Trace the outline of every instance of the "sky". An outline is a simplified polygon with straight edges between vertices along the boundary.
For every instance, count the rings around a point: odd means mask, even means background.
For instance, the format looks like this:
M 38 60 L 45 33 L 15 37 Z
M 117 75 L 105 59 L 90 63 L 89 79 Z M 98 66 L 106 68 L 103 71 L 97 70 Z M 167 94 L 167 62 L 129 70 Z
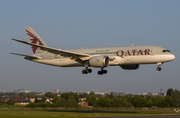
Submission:
M 133 94 L 147 92 L 160 92 L 161 87 L 165 93 L 169 87 L 171 88 L 180 90 L 180 73 L 179 68 L 180 58 L 179 47 L 180 39 L 180 0 L 135 0 L 79 0 L 44 0 L 0 0 L 0 82 L 0 90 L 8 90 L 6 91 L 16 90 L 21 88 L 37 92 L 46 92 L 58 89 L 62 92 L 70 92 L 73 88 L 73 92 L 101 91 L 101 85 L 103 86 L 102 91 L 108 94 L 108 89 L 111 89 L 111 92 L 125 92 Z M 47 44 L 49 46 L 54 48 L 69 49 L 106 47 L 110 47 L 138 45 L 152 45 L 164 47 L 170 50 L 176 57 L 176 59 L 163 65 L 161 73 L 156 70 L 158 64 L 146 65 L 140 65 L 140 68 L 136 70 L 123 70 L 120 66 L 112 67 L 107 67 L 108 74 L 104 75 L 97 75 L 98 68 L 92 68 L 92 74 L 83 75 L 81 71 L 85 68 L 84 67 L 70 68 L 56 67 L 35 63 L 24 59 L 24 57 L 8 54 L 10 52 L 32 55 L 32 51 L 30 46 L 26 45 L 10 40 L 10 37 L 26 41 L 29 41 L 25 31 L 24 26 L 31 26 Z

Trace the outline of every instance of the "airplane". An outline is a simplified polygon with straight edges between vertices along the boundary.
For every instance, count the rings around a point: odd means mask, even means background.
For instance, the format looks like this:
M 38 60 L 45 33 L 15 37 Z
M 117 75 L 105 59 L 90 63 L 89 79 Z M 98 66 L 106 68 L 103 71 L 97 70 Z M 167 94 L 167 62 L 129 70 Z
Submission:
M 12 38 L 9 38 L 15 41 L 29 45 L 32 47 L 33 55 L 28 55 L 16 53 L 9 53 L 15 55 L 24 56 L 24 60 L 25 59 L 35 62 L 49 65 L 53 66 L 64 67 L 85 67 L 85 69 L 81 71 L 83 72 L 81 73 L 86 74 L 93 72 L 91 71 L 93 70 L 88 68 L 91 67 L 100 68 L 100 69 L 97 73 L 98 75 L 102 75 L 108 73 L 106 72 L 108 71 L 103 69 L 109 66 L 119 66 L 123 69 L 131 70 L 135 70 L 138 69 L 140 64 L 158 64 L 157 71 L 161 71 L 161 66 L 166 62 L 167 62 L 171 61 L 175 59 L 175 56 L 167 49 L 162 47 L 156 46 L 133 46 L 115 47 L 95 48 L 77 49 L 65 50 L 48 47 L 48 46 L 32 28 L 28 26 L 25 26 L 25 29 L 30 42 L 28 42 Z

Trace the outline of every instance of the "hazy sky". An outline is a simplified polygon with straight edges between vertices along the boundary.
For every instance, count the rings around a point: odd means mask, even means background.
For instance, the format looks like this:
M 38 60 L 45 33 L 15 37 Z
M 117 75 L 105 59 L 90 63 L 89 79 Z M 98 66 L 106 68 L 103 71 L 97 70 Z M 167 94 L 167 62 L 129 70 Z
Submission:
M 180 48 L 180 0 L 97 0 L 1 0 L 0 3 L 0 82 L 0 90 L 5 90 L 9 91 L 22 88 L 26 90 L 47 92 L 56 89 L 63 92 L 69 91 L 73 88 L 74 92 L 82 92 L 100 90 L 100 86 L 103 85 L 103 92 L 108 92 L 109 87 L 112 91 L 119 92 L 137 93 L 148 92 L 159 92 L 162 87 L 164 92 L 169 88 L 177 89 L 180 90 L 180 70 L 179 72 L 180 54 L 179 52 Z M 65 49 L 86 48 L 122 46 L 139 45 L 152 45 L 161 46 L 167 48 L 176 56 L 176 60 L 163 64 L 161 72 L 156 71 L 157 65 L 140 65 L 139 70 L 124 70 L 119 67 L 107 67 L 108 73 L 102 76 L 97 74 L 98 68 L 93 68 L 92 74 L 83 75 L 81 72 L 84 67 L 72 68 L 55 67 L 36 63 L 26 60 L 22 57 L 8 54 L 8 52 L 13 52 L 31 55 L 32 51 L 30 46 L 26 45 L 10 40 L 10 37 L 28 41 L 24 26 L 31 26 L 50 47 Z

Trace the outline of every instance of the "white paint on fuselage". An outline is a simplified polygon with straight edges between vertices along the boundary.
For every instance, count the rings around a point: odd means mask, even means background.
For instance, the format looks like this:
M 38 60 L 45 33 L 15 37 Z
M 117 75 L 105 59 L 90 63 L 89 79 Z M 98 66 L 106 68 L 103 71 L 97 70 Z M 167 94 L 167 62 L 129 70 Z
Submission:
M 89 54 L 93 56 L 96 55 L 105 55 L 110 57 L 111 58 L 116 58 L 112 61 L 110 61 L 110 65 L 108 66 L 116 66 L 130 64 L 154 64 L 160 62 L 165 62 L 172 61 L 175 57 L 172 53 L 168 52 L 162 52 L 162 50 L 166 50 L 166 49 L 161 47 L 155 46 L 129 46 L 127 47 L 117 47 L 101 48 L 97 48 L 79 49 L 67 50 L 69 51 Z M 69 58 L 67 58 L 50 53 L 39 53 L 38 56 L 42 57 L 42 59 L 35 59 L 30 61 L 32 61 L 45 64 L 55 66 L 66 67 L 70 67 L 85 66 Z M 150 52 L 144 52 L 148 50 Z M 136 50 L 134 53 L 133 50 Z M 117 54 L 117 52 L 119 53 L 121 54 Z M 121 52 L 118 52 L 119 51 Z

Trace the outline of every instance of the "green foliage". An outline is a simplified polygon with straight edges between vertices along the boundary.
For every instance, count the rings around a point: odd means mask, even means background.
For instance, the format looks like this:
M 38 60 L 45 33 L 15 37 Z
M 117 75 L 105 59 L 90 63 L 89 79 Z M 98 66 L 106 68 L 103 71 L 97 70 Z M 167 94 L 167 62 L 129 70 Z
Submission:
M 114 98 L 113 94 L 108 94 L 104 97 L 107 99 L 107 98 L 111 99 Z
M 36 103 L 36 107 L 47 107 L 47 104 L 43 103 Z
M 96 104 L 102 107 L 106 106 L 105 105 L 105 98 L 101 96 L 98 98 L 98 99 Z M 94 105 L 93 103 L 92 105 Z
M 65 107 L 67 103 L 67 102 L 65 98 L 61 98 L 56 101 L 56 106 L 59 107 Z
M 36 107 L 36 103 L 32 103 L 32 102 L 28 104 L 27 103 L 26 107 Z
M 112 105 L 111 99 L 109 98 L 107 98 L 104 102 L 104 107 L 111 107 Z
M 91 95 L 95 95 L 95 93 L 94 92 L 90 92 L 86 97 L 86 102 L 89 102 L 89 99 Z
M 68 93 L 65 93 L 61 94 L 61 98 L 65 98 L 67 102 L 70 96 L 74 96 L 74 97 L 77 103 L 78 101 L 79 103 L 79 97 L 77 93 L 73 93 L 72 92 Z
M 24 98 L 24 94 L 23 93 L 19 93 L 18 96 L 23 96 Z
M 78 107 L 78 104 L 74 97 L 75 96 L 70 96 L 67 102 L 67 107 Z
M 91 95 L 89 99 L 89 103 L 92 105 L 96 104 L 97 100 L 96 96 L 95 95 Z
M 53 103 L 56 103 L 58 99 L 61 99 L 57 96 L 56 96 L 54 97 L 53 98 Z
M 147 102 L 147 106 L 150 107 L 152 107 L 152 103 L 153 103 L 151 99 L 150 98 Z
M 171 97 L 172 97 L 172 95 L 174 91 L 171 87 L 170 89 L 167 90 L 167 95 Z
M 142 97 L 138 99 L 133 103 L 134 108 L 135 107 L 147 107 L 148 105 L 147 100 L 146 102 L 145 98 L 142 98 Z
M 113 98 L 112 101 L 114 107 L 131 107 L 133 105 L 127 101 L 125 101 L 127 100 L 122 98 L 122 97 L 115 97 L 117 98 Z
M 56 104 L 52 103 L 53 104 L 47 104 L 47 107 L 56 107 Z
M 7 100 L 6 104 L 9 105 L 14 105 L 15 103 L 15 101 Z
M 79 95 L 79 98 L 86 98 L 87 94 L 81 94 L 83 95 Z
M 54 97 L 53 93 L 49 92 L 46 92 L 44 95 L 45 97 L 52 98 Z

